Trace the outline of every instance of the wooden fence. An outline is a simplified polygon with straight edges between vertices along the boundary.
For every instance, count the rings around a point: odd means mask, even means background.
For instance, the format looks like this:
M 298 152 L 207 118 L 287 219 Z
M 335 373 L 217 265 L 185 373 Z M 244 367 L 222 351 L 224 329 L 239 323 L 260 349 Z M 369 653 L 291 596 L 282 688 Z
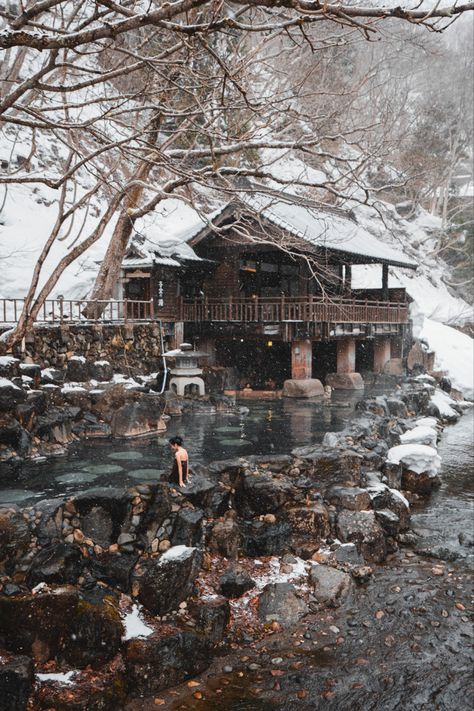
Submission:
M 109 300 L 81 300 L 47 299 L 42 306 L 35 320 L 38 323 L 52 323 L 107 322 L 147 321 L 154 319 L 154 306 L 153 301 Z M 0 322 L 9 324 L 17 323 L 22 311 L 24 303 L 24 299 L 0 299 Z M 83 315 L 86 310 L 88 314 L 87 318 Z

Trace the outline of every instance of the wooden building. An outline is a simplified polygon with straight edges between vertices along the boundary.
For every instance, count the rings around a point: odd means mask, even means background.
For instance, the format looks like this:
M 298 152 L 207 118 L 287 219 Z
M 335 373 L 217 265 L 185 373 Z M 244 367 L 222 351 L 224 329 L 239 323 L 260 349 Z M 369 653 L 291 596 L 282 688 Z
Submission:
M 279 386 L 284 379 L 325 378 L 330 372 L 348 374 L 362 370 L 380 371 L 399 367 L 409 327 L 408 299 L 404 289 L 388 289 L 388 270 L 390 265 L 416 270 L 417 264 L 376 238 L 360 226 L 351 215 L 336 209 L 320 209 L 301 199 L 282 194 L 253 193 L 226 205 L 181 234 L 167 238 L 135 235 L 123 261 L 123 296 L 130 301 L 152 301 L 154 317 L 160 319 L 168 337 L 176 344 L 184 340 L 191 341 L 210 354 L 211 364 L 236 367 L 242 380 L 258 388 L 270 381 Z M 380 265 L 380 282 L 378 288 L 357 291 L 351 287 L 352 266 L 362 264 Z

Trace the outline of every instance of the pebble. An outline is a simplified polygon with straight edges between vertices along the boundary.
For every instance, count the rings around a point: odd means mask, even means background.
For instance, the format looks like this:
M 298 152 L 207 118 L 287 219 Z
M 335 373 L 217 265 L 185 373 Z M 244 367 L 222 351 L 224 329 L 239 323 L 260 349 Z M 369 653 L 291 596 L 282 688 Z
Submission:
M 435 576 L 441 576 L 443 575 L 445 571 L 444 567 L 440 566 L 433 566 L 435 567 L 431 568 L 431 573 Z
M 283 658 L 281 657 L 276 657 L 271 659 L 271 663 L 277 665 L 282 663 L 283 662 Z
M 223 668 L 224 673 L 232 673 L 233 671 L 233 667 L 229 665 L 225 665 Z
M 256 671 L 261 668 L 261 665 L 260 665 L 256 663 L 252 663 L 248 665 L 248 669 L 251 671 Z

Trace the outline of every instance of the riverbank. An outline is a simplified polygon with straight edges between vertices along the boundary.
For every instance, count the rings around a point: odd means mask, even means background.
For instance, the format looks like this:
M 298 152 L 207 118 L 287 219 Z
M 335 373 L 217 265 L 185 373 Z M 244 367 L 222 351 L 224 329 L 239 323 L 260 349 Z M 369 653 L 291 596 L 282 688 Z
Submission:
M 406 497 L 418 502 L 417 483 L 439 485 L 438 473 L 411 470 L 390 460 L 391 447 L 398 448 L 407 432 L 412 443 L 424 417 L 450 404 L 431 384 L 415 380 L 390 395 L 361 400 L 356 418 L 338 434 L 326 435 L 324 443 L 294 449 L 291 456 L 247 457 L 215 463 L 201 470 L 190 488 L 175 493 L 165 484 L 138 484 L 129 490 L 94 490 L 22 508 L 12 506 L 3 510 L 1 619 L 21 619 L 28 610 L 39 624 L 27 630 L 17 625 L 0 630 L 5 648 L 28 668 L 31 689 L 33 662 L 19 660 L 18 653 L 34 661 L 36 674 L 70 674 L 67 687 L 38 676 L 33 693 L 33 708 L 123 708 L 126 696 L 171 700 L 160 693 L 167 687 L 197 676 L 209 665 L 212 656 L 227 658 L 220 695 L 237 680 L 255 704 L 263 691 L 254 692 L 245 680 L 258 680 L 260 667 L 243 668 L 235 661 L 251 654 L 267 659 L 262 648 L 275 643 L 280 650 L 297 643 L 298 653 L 315 651 L 321 660 L 333 647 L 343 650 L 347 614 L 347 638 L 351 643 L 352 631 L 378 613 L 377 622 L 392 614 L 373 606 L 385 593 L 383 572 L 394 566 L 395 582 L 406 560 L 410 565 L 414 553 L 399 553 L 417 540 L 408 530 L 410 509 Z M 269 679 L 282 688 L 284 674 L 300 673 L 293 656 L 286 670 L 270 651 Z M 141 638 L 126 635 L 127 620 L 136 615 L 132 600 L 141 604 Z M 63 606 L 58 634 L 52 636 L 43 616 L 58 617 L 57 606 Z M 191 689 L 196 703 L 211 694 L 202 679 Z M 311 689 L 303 685 L 295 687 L 296 703 L 309 703 Z M 427 568 L 436 579 L 453 576 L 444 564 Z M 87 665 L 92 664 L 98 692 L 91 698 Z M 104 687 L 115 690 L 109 699 Z M 155 673 L 164 665 L 165 674 Z

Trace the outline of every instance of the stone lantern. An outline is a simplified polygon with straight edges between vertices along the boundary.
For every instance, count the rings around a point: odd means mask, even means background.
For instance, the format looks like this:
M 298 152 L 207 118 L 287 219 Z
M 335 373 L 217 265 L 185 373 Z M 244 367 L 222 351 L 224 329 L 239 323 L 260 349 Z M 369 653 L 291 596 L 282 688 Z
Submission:
M 200 396 L 205 395 L 205 385 L 202 376 L 202 368 L 198 367 L 198 358 L 209 357 L 207 353 L 193 350 L 192 345 L 188 343 L 182 343 L 178 349 L 165 352 L 163 356 L 175 358 L 175 366 L 170 371 L 171 377 L 169 385 L 170 389 L 175 390 L 178 395 L 184 396 L 186 386 L 196 385 Z

